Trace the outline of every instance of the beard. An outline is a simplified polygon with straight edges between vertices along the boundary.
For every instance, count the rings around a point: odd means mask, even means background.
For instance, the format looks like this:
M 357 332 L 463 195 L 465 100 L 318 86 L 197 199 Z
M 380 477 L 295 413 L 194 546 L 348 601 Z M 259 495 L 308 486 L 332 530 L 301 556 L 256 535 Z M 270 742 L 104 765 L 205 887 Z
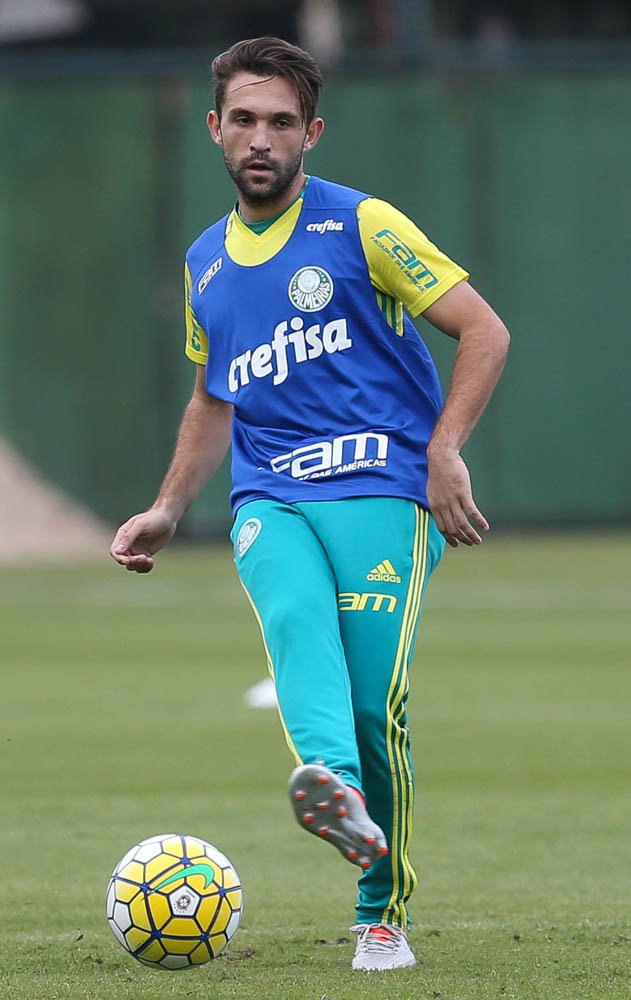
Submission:
M 224 150 L 224 160 L 227 171 L 238 190 L 246 202 L 255 205 L 260 205 L 275 201 L 285 193 L 292 183 L 302 166 L 303 153 L 301 149 L 288 161 L 284 164 L 265 156 L 251 156 L 237 163 L 230 159 Z M 248 167 L 253 163 L 264 163 L 269 167 L 269 172 L 260 177 L 252 177 L 247 174 Z

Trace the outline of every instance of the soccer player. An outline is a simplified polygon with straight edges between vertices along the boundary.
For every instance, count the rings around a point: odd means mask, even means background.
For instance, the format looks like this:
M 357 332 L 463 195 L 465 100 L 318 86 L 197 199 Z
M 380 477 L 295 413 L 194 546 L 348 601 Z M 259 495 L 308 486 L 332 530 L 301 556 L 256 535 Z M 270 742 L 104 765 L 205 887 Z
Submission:
M 416 964 L 408 939 L 408 901 L 418 880 L 408 857 L 415 786 L 406 716 L 408 680 L 423 592 L 446 544 L 478 545 L 490 526 L 474 502 L 468 470 L 460 454 L 491 395 L 504 365 L 509 339 L 504 323 L 468 283 L 468 274 L 448 258 L 400 211 L 375 197 L 304 173 L 303 156 L 319 141 L 325 124 L 315 111 L 323 78 L 310 54 L 270 36 L 240 42 L 214 60 L 215 105 L 207 124 L 237 190 L 235 209 L 204 232 L 189 249 L 186 262 L 186 353 L 196 366 L 194 391 L 183 418 L 173 459 L 153 507 L 123 524 L 112 543 L 111 556 L 130 571 L 150 572 L 155 554 L 173 537 L 179 519 L 220 464 L 232 442 L 233 543 L 236 567 L 261 629 L 269 669 L 275 679 L 283 727 L 297 766 L 290 776 L 290 798 L 300 825 L 333 845 L 361 869 L 356 909 L 354 969 L 385 970 Z M 410 317 L 421 316 L 459 342 L 449 390 L 444 404 L 434 364 Z M 357 136 L 358 150 L 369 156 L 371 136 Z

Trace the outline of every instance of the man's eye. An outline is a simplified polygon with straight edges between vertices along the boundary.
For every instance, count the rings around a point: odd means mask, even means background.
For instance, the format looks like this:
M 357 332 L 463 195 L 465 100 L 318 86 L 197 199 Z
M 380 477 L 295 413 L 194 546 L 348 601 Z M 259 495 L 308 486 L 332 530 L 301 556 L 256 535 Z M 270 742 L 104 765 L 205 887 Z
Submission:
M 276 125 L 277 123 L 277 127 L 281 128 L 288 128 L 290 124 L 289 121 L 280 119 L 282 120 L 277 120 Z

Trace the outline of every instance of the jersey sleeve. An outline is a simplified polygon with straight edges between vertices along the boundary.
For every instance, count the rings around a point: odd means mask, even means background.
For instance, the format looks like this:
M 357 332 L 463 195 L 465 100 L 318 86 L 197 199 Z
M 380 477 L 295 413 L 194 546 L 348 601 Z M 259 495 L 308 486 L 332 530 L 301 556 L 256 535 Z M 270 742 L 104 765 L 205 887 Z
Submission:
M 367 261 L 372 283 L 376 289 L 402 303 L 413 318 L 422 313 L 452 287 L 470 275 L 443 253 L 408 217 L 388 203 L 377 198 L 367 198 L 358 205 L 357 211 L 360 237 Z
M 208 359 L 208 339 L 206 334 L 197 319 L 192 306 L 192 281 L 189 267 L 187 262 L 185 268 L 185 317 L 186 335 L 185 352 L 187 357 L 195 363 L 205 365 Z

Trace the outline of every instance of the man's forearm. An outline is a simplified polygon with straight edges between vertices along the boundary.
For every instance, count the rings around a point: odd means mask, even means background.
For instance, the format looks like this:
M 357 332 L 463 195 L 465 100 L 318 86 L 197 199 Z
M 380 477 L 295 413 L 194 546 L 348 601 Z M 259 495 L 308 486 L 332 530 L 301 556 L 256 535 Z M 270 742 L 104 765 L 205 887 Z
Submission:
M 176 446 L 171 463 L 153 507 L 168 512 L 173 521 L 177 522 L 219 467 L 227 452 L 230 442 L 232 407 L 220 400 L 194 395 L 186 408 L 180 427 Z
M 460 451 L 470 436 L 487 405 L 504 367 L 510 339 L 508 332 L 499 318 L 495 317 L 490 323 L 486 319 L 472 325 L 461 333 L 449 390 L 444 407 L 429 444 L 428 452 L 430 456 L 437 451 Z

